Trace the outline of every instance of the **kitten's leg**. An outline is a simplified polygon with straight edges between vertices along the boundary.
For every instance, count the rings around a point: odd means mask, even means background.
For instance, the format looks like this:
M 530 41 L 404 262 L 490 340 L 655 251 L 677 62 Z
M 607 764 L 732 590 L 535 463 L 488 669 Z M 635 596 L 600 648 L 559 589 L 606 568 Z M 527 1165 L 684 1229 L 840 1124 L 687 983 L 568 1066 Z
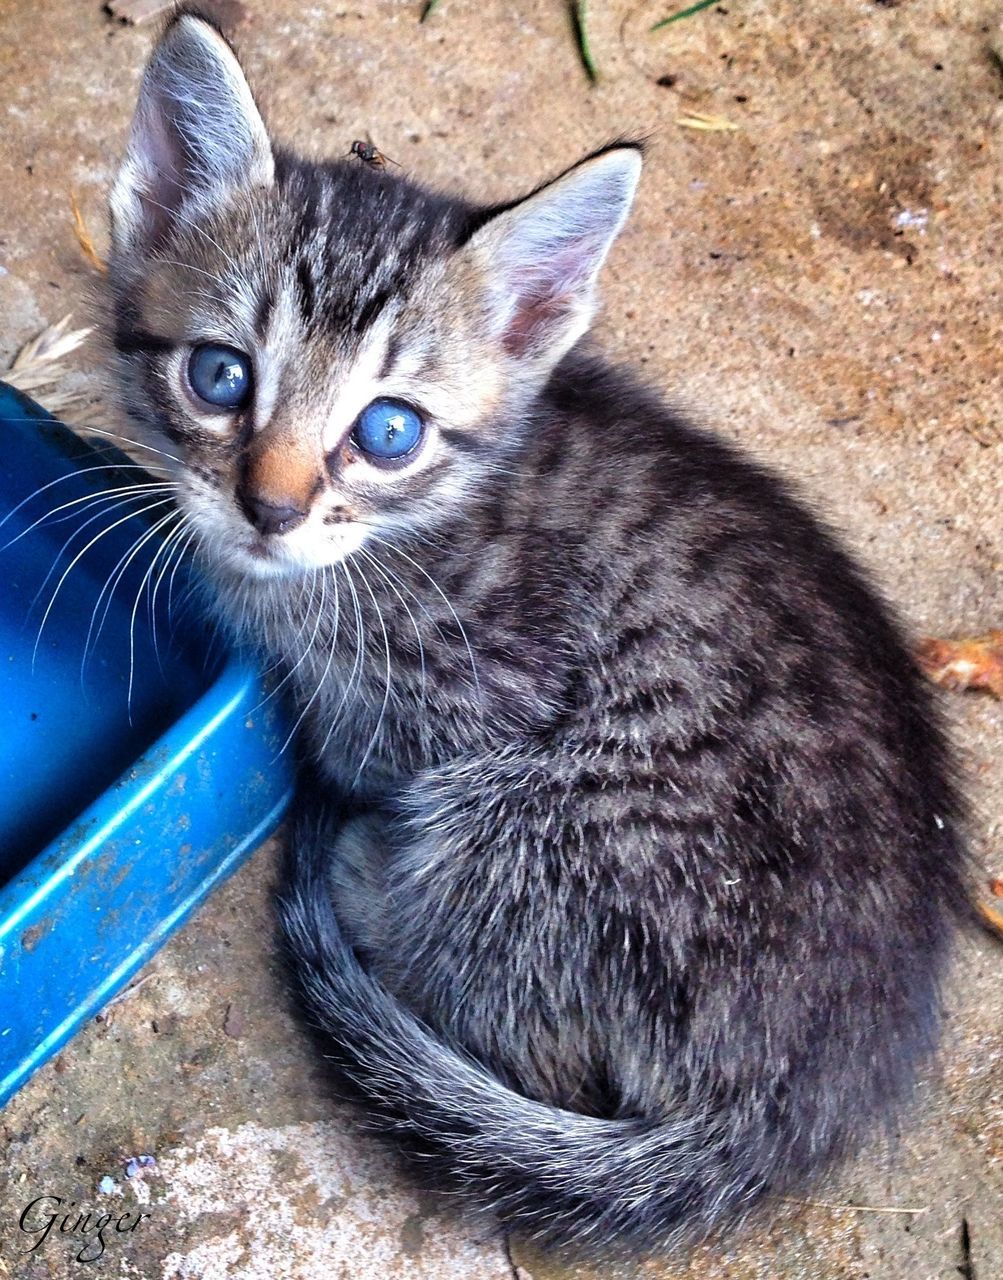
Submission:
M 466 757 L 415 777 L 398 799 L 403 821 L 390 820 L 384 832 L 393 842 L 381 870 L 385 877 L 386 930 L 383 954 L 375 954 L 370 969 L 410 1009 L 452 1043 L 461 1045 L 511 1086 L 541 1100 L 590 1113 L 611 1115 L 634 1106 L 650 1112 L 662 1086 L 657 1065 L 651 1066 L 638 1033 L 640 1001 L 668 1009 L 661 992 L 636 995 L 613 954 L 606 974 L 603 959 L 613 949 L 604 942 L 604 926 L 612 923 L 618 938 L 643 927 L 624 917 L 632 908 L 618 899 L 614 877 L 604 876 L 598 863 L 612 833 L 600 832 L 597 850 L 575 849 L 570 818 L 558 809 L 565 790 L 562 778 L 527 754 L 523 758 Z M 630 1097 L 625 1077 L 636 1078 L 645 1097 Z
M 375 958 L 387 950 L 388 942 L 386 915 L 387 867 L 389 856 L 387 824 L 384 814 L 374 809 L 350 818 L 339 829 L 332 848 L 329 881 L 339 925 L 364 964 L 369 967 Z

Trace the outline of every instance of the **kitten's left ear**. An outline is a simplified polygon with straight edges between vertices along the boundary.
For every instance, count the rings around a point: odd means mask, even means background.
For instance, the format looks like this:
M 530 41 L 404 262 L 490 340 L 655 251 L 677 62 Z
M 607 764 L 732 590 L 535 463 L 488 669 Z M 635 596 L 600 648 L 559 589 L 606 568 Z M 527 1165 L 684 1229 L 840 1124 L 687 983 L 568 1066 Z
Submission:
M 636 144 L 615 144 L 581 162 L 527 198 L 490 218 L 470 239 L 465 250 L 473 255 L 487 288 L 489 325 L 507 354 L 518 359 L 522 369 L 547 374 L 586 330 L 596 309 L 596 278 L 611 246 L 626 220 L 641 170 L 641 147 Z
M 151 248 L 168 233 L 186 202 L 214 203 L 234 188 L 271 184 L 275 174 L 269 137 L 241 67 L 226 40 L 210 23 L 188 11 L 171 20 L 155 48 L 143 76 L 127 152 L 111 196 L 113 246 L 119 251 Z

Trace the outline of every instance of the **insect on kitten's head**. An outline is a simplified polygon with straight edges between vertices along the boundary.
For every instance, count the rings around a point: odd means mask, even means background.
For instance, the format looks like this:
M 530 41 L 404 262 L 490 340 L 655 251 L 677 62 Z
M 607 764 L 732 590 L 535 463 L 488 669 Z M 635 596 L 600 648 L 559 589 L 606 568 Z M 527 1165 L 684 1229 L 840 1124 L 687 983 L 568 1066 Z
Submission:
M 246 578 L 295 574 L 342 560 L 371 537 L 433 528 L 500 471 L 518 442 L 522 412 L 592 320 L 597 274 L 627 215 L 640 169 L 639 147 L 620 143 L 591 156 L 521 201 L 488 210 L 426 191 L 392 171 L 376 169 L 354 157 L 327 164 L 310 164 L 273 147 L 240 66 L 226 41 L 209 23 L 187 12 L 169 23 L 145 71 L 125 159 L 111 197 L 113 242 L 110 272 L 118 364 L 127 411 L 172 457 L 183 505 L 215 563 Z

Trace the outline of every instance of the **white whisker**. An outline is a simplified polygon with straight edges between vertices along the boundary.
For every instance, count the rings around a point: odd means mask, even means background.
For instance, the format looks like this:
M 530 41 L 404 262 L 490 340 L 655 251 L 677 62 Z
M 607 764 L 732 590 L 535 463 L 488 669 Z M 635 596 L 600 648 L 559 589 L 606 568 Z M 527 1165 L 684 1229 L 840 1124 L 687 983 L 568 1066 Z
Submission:
M 361 606 L 348 563 L 346 561 L 341 564 L 345 571 L 346 581 L 351 594 L 356 625 L 356 650 L 351 671 L 345 687 L 338 711 L 346 704 L 357 683 L 361 686 L 362 674 L 364 668 L 365 646 L 365 638 L 364 621 Z
M 37 604 L 52 577 L 58 570 L 61 559 L 68 551 L 72 543 L 94 524 L 104 519 L 113 512 L 137 502 L 144 502 L 149 495 L 145 491 L 115 499 L 96 513 L 75 526 L 58 551 L 52 558 L 52 562 L 31 603 L 31 609 Z M 136 507 L 130 514 L 137 515 L 142 512 L 143 507 Z
M 164 524 L 178 516 L 178 512 L 174 509 L 158 520 L 149 528 L 139 535 L 120 557 L 103 584 L 93 608 L 87 632 L 81 664 L 81 679 L 83 679 L 86 663 L 90 652 L 97 646 L 111 608 L 113 596 L 132 561 L 138 552 L 156 533 Z M 98 613 L 103 599 L 106 602 L 96 632 L 94 628 Z
M 320 754 L 323 753 L 341 719 L 341 713 L 349 700 L 357 674 L 361 677 L 364 651 L 364 631 L 358 598 L 347 562 L 342 562 L 341 566 L 345 571 L 347 584 L 352 597 L 356 624 L 356 648 L 351 672 L 342 690 L 342 694 L 337 706 L 331 716 Z
M 380 575 L 397 597 L 408 616 L 414 630 L 419 649 L 419 656 L 421 683 L 421 697 L 423 704 L 426 699 L 427 688 L 426 681 L 426 662 L 424 645 L 417 622 L 406 601 L 395 583 L 395 577 L 380 564 L 373 554 L 360 547 L 359 552 L 373 567 Z M 406 585 L 398 578 L 396 582 L 406 589 Z M 423 607 L 419 600 L 419 607 Z
M 146 468 L 136 464 L 125 464 L 113 463 L 79 468 L 75 471 L 58 477 L 41 486 L 21 500 L 0 519 L 0 528 L 28 503 L 50 489 L 59 484 L 79 479 L 81 475 L 91 472 L 111 470 L 120 471 L 128 469 L 135 469 L 147 472 Z
M 104 529 L 92 539 L 76 555 L 64 571 L 50 599 L 43 616 L 33 650 L 32 659 L 32 670 L 34 670 L 38 650 L 47 621 L 68 575 L 87 551 L 116 528 L 130 520 L 171 502 L 171 498 L 164 498 L 136 512 L 131 512 Z
M 198 267 L 191 263 L 187 263 L 176 259 L 164 257 L 158 255 L 155 260 L 162 263 L 173 265 L 186 270 L 190 270 L 202 275 L 218 283 L 222 283 L 221 277 L 217 276 L 210 272 Z
M 219 251 L 233 270 L 238 279 L 242 279 L 243 275 L 234 260 L 219 243 L 191 218 L 186 215 L 178 208 L 173 209 L 152 199 L 147 192 L 143 197 L 144 204 L 152 204 L 170 214 L 201 235 L 205 240 Z
M 182 460 L 175 455 L 136 439 L 101 428 L 89 427 L 85 429 L 88 435 L 94 434 L 99 435 L 123 442 L 131 447 L 139 448 L 182 465 Z
M 306 658 L 310 647 L 306 646 L 295 663 L 264 697 L 251 709 L 252 713 L 258 711 L 280 692 L 285 685 L 295 674 Z M 317 568 L 315 567 L 312 573 L 308 604 L 299 627 L 289 647 L 295 649 L 305 630 L 311 616 L 311 610 L 316 592 Z M 266 670 L 266 674 L 278 669 L 279 663 L 274 663 Z
M 53 525 L 62 523 L 92 506 L 129 494 L 144 494 L 151 495 L 155 492 L 166 492 L 175 486 L 165 484 L 139 484 L 127 486 L 120 486 L 94 494 L 84 495 L 60 505 L 40 516 L 18 534 L 0 547 L 0 553 L 10 548 L 41 525 L 47 523 Z M 81 510 L 59 520 L 54 519 L 60 512 L 79 506 Z
M 134 687 L 135 669 L 135 619 L 144 588 L 149 578 L 150 569 L 148 568 L 140 583 L 131 612 L 128 634 L 129 646 L 129 672 L 127 688 L 127 715 L 130 726 L 132 725 L 132 696 Z M 177 516 L 177 512 L 171 512 L 157 521 L 137 545 L 121 574 L 119 580 L 132 560 L 142 547 L 159 532 L 163 525 Z M 111 595 L 115 588 L 109 594 L 109 606 L 111 601 Z M 156 560 L 157 551 L 150 565 Z
M 162 524 L 180 514 L 174 509 L 162 520 L 158 520 L 152 529 L 148 529 L 138 536 L 122 554 L 108 575 L 94 604 L 86 637 L 81 665 L 81 677 L 82 679 L 87 660 L 91 647 L 92 634 L 94 645 L 98 643 L 111 607 L 113 594 L 136 553 Z M 107 599 L 96 633 L 94 630 L 96 619 L 107 591 Z
M 159 557 L 163 556 L 163 562 L 151 589 L 147 594 L 149 622 L 158 669 L 165 676 L 159 645 L 156 606 L 159 589 L 176 553 L 181 547 L 184 536 L 191 526 L 192 519 L 191 515 L 184 515 L 178 525 L 168 533 L 152 559 L 146 576 L 151 577 Z
M 319 694 L 333 658 L 334 648 L 333 643 L 330 648 L 327 664 L 323 676 L 318 680 L 315 688 L 310 698 L 303 708 L 279 751 L 279 755 L 283 755 L 293 740 L 299 728 Z M 326 594 L 326 578 L 322 568 L 321 573 L 321 596 L 314 628 L 308 647 L 307 652 L 311 652 L 323 617 Z
M 106 456 L 111 446 L 105 445 L 100 447 L 90 442 L 90 437 L 96 435 L 123 442 L 133 447 L 140 448 L 181 464 L 181 460 L 162 450 L 131 437 L 93 426 L 85 426 L 79 429 L 64 419 L 50 415 L 45 420 L 27 416 L 15 417 L 5 417 L 5 422 L 31 423 L 38 426 L 50 420 L 64 427 L 83 443 L 88 444 L 97 456 Z M 130 467 L 146 470 L 157 464 L 147 463 L 143 465 L 133 462 L 123 461 L 105 465 L 112 468 L 123 469 Z M 82 466 L 58 479 L 71 479 L 83 472 L 102 468 L 94 466 Z
M 379 605 L 366 576 L 360 567 L 360 577 L 372 600 L 383 636 L 386 658 L 385 687 L 383 700 L 374 730 L 353 781 L 353 786 L 357 783 L 376 745 L 382 727 L 390 697 L 392 664 L 389 638 Z
M 193 526 L 191 532 L 188 536 L 171 572 L 168 584 L 167 612 L 172 638 L 174 633 L 173 597 L 174 583 L 179 568 L 184 561 L 193 540 L 197 543 L 195 555 L 202 542 L 202 538 L 197 528 Z
M 373 534 L 369 534 L 373 539 L 402 557 L 422 574 L 434 588 L 449 610 L 460 632 L 466 648 L 470 664 L 473 681 L 479 705 L 481 701 L 481 690 L 472 648 L 465 629 L 452 605 L 437 583 L 425 569 L 416 561 L 394 544 Z

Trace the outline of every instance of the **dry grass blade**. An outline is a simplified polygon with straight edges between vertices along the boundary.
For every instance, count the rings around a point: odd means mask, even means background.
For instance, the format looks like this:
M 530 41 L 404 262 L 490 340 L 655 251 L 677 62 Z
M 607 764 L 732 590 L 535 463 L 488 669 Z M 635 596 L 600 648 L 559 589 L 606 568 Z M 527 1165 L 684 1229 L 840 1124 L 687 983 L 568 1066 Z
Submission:
M 22 347 L 7 370 L 0 369 L 0 380 L 29 395 L 43 390 L 44 409 L 81 437 L 106 449 L 108 438 L 114 439 L 118 448 L 142 466 L 149 467 L 150 450 L 118 432 L 108 430 L 109 405 L 86 388 L 60 387 L 60 383 L 70 371 L 59 361 L 81 346 L 94 330 L 90 328 L 68 330 L 72 316 L 68 315 L 57 323 L 48 327 Z
M 28 379 L 45 372 L 50 374 L 55 363 L 78 348 L 92 332 L 92 328 L 85 328 L 69 331 L 69 324 L 73 315 L 67 315 L 61 320 L 45 329 L 22 347 L 13 360 L 5 376 L 6 380 L 16 386 L 21 386 L 19 379 Z M 49 375 L 48 381 L 56 380 Z
M 599 74 L 598 67 L 592 52 L 588 29 L 588 17 L 587 0 L 572 0 L 571 13 L 573 23 L 581 61 L 590 81 L 594 84 L 599 81 Z
M 691 16 L 716 3 L 718 0 L 697 0 L 697 2 L 659 21 L 650 28 L 650 32 L 656 32 L 671 24 Z
M 167 10 L 173 7 L 174 0 L 110 0 L 106 7 L 110 15 L 125 23 L 137 25 L 147 22 L 163 14 Z
M 67 370 L 61 360 L 80 347 L 92 332 L 92 328 L 68 329 L 72 316 L 68 315 L 61 320 L 45 329 L 21 348 L 6 371 L 0 371 L 0 378 L 24 393 L 31 394 L 54 387 L 65 377 Z M 78 425 L 91 416 L 86 397 L 69 390 L 50 390 L 45 397 L 47 410 L 57 416 L 72 412 L 78 416 Z
M 98 271 L 103 274 L 107 272 L 107 265 L 98 253 L 77 201 L 75 194 L 70 192 L 70 202 L 74 220 L 74 231 L 79 244 L 89 263 Z
M 724 117 L 717 115 L 711 115 L 690 111 L 675 120 L 679 126 L 697 131 L 722 132 L 738 131 L 740 126 Z
M 978 901 L 975 906 L 981 925 L 996 938 L 1003 942 L 1003 912 L 995 906 L 983 901 Z

